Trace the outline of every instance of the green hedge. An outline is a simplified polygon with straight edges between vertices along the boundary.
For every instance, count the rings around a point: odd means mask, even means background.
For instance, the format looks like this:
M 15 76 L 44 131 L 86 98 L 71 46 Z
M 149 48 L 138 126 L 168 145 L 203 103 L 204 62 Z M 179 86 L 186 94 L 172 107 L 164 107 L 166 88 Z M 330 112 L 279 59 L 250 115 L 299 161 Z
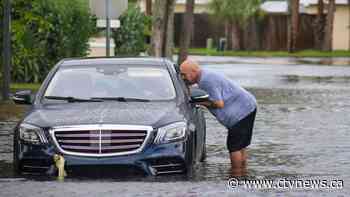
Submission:
M 121 27 L 113 31 L 113 36 L 115 44 L 115 56 L 132 55 L 137 55 L 141 52 L 145 51 L 147 46 L 145 40 L 146 36 L 150 34 L 151 19 L 143 14 L 138 7 L 134 6 L 129 6 L 128 10 L 124 14 L 119 17 L 121 23 Z
M 12 20 L 11 24 L 12 32 L 12 47 L 13 57 L 12 61 L 13 65 L 11 73 L 13 82 L 32 82 L 36 83 L 42 81 L 53 65 L 63 58 L 68 57 L 78 57 L 87 55 L 89 47 L 88 42 L 89 37 L 96 31 L 95 26 L 95 18 L 89 13 L 88 0 L 83 0 L 12 0 Z M 2 39 L 2 34 L 0 37 Z

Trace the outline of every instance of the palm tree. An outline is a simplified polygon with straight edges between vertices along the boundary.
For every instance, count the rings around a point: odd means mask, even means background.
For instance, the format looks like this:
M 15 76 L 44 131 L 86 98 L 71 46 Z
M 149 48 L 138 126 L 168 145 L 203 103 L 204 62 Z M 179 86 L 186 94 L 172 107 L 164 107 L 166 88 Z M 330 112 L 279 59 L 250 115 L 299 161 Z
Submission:
M 323 50 L 326 51 L 330 51 L 332 50 L 333 32 L 334 15 L 335 9 L 335 0 L 330 0 L 328 1 L 327 16 L 326 21 L 325 34 L 323 46 Z
M 228 42 L 227 48 L 237 50 L 241 49 L 240 42 L 240 29 L 245 25 L 249 18 L 253 16 L 259 11 L 261 0 L 211 0 L 209 7 L 210 9 L 217 18 L 225 22 L 227 44 Z
M 180 37 L 180 50 L 178 60 L 178 64 L 180 64 L 187 58 L 188 54 L 188 49 L 190 45 L 191 38 L 193 31 L 194 9 L 195 1 L 196 0 L 187 0 L 186 3 L 186 12 L 183 18 L 182 24 L 183 22 L 183 24 Z

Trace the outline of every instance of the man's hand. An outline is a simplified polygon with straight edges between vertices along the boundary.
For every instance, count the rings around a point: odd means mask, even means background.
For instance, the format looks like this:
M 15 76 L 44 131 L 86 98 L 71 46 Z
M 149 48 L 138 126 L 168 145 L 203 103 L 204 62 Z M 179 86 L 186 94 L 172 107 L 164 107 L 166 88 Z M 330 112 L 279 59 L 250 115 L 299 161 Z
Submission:
M 224 106 L 224 102 L 222 101 L 204 101 L 206 102 L 201 102 L 195 103 L 203 106 L 204 106 L 208 108 L 214 108 L 212 109 L 219 108 L 223 108 Z

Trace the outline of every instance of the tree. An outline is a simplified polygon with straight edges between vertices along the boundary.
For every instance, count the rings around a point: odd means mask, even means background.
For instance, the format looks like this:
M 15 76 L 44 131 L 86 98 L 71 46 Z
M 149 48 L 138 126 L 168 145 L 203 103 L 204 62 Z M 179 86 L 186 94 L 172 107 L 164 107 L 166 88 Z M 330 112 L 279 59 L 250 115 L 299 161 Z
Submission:
M 54 64 L 61 59 L 67 57 L 77 57 L 87 55 L 89 48 L 88 40 L 95 31 L 96 22 L 94 17 L 90 14 L 87 0 L 62 0 L 58 1 L 54 0 L 12 0 L 11 19 L 11 47 L 12 55 L 11 80 L 15 82 L 32 82 L 39 83 L 45 78 L 48 72 Z
M 326 25 L 325 30 L 325 34 L 323 46 L 323 50 L 326 51 L 332 51 L 333 33 L 334 14 L 335 10 L 335 0 L 330 0 L 328 1 L 327 12 Z
M 241 49 L 240 42 L 240 29 L 245 25 L 247 21 L 259 11 L 262 0 L 243 0 L 245 1 L 239 0 L 210 0 L 209 7 L 212 12 L 218 19 L 218 21 L 221 20 L 225 22 L 225 27 L 226 37 L 228 45 L 228 49 L 232 49 L 237 50 Z
M 324 13 L 324 4 L 323 0 L 318 0 L 317 10 L 317 15 L 315 20 L 313 24 L 313 32 L 314 36 L 315 48 L 319 50 L 322 50 L 322 48 L 324 37 L 325 22 Z
M 189 48 L 192 35 L 193 31 L 194 9 L 195 0 L 187 0 L 186 3 L 186 12 L 183 17 L 181 33 L 180 38 L 180 50 L 178 59 L 178 63 L 179 65 L 187 58 L 188 54 L 188 48 Z
M 290 0 L 288 1 L 289 13 L 290 13 L 288 21 L 288 45 L 287 43 L 288 50 L 289 52 L 293 52 L 296 50 L 296 46 L 298 34 L 299 18 L 299 0 Z
M 161 57 L 166 57 L 172 60 L 173 40 L 174 18 L 175 0 L 156 0 L 153 6 L 153 15 L 152 28 L 151 47 L 150 52 L 152 56 Z

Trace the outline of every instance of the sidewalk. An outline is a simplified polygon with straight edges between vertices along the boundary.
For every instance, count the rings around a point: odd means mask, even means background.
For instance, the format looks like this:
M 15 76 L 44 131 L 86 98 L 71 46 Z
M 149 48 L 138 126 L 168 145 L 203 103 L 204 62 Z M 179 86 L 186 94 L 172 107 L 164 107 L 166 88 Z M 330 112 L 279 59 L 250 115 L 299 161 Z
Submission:
M 269 57 L 265 58 L 261 57 L 237 57 L 215 56 L 204 56 L 190 55 L 189 58 L 193 59 L 201 64 L 255 64 L 286 65 L 303 65 L 307 64 L 314 65 L 318 65 L 341 66 L 350 66 L 350 58 L 343 57 L 331 58 L 307 58 L 285 57 Z M 174 60 L 176 60 L 178 56 L 174 56 Z

